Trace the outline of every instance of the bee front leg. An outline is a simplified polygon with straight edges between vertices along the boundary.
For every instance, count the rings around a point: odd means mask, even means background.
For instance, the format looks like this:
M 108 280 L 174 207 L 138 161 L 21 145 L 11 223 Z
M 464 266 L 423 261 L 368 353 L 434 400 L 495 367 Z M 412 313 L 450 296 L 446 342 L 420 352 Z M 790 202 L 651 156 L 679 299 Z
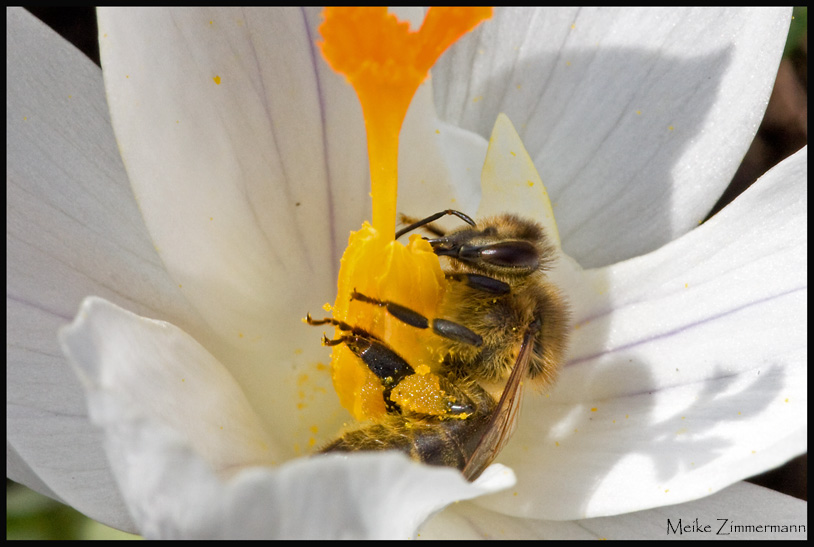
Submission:
M 462 282 L 469 287 L 488 293 L 496 295 L 504 295 L 511 292 L 511 286 L 507 283 L 484 275 L 465 273 L 446 273 L 446 279 Z

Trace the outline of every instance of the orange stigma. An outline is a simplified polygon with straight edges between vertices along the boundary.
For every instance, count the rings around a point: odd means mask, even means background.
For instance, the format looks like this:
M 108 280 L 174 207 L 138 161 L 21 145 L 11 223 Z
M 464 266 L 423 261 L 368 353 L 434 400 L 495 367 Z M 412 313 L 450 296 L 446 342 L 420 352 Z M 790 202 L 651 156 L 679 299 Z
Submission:
M 392 238 L 395 233 L 397 186 L 398 135 L 411 101 L 420 84 L 426 79 L 432 66 L 447 48 L 482 21 L 491 16 L 492 8 L 459 8 L 437 7 L 430 8 L 419 31 L 410 31 L 408 22 L 401 22 L 384 7 L 339 8 L 330 7 L 324 10 L 325 20 L 319 29 L 324 39 L 320 44 L 325 59 L 334 70 L 345 75 L 356 91 L 362 107 L 367 133 L 373 204 L 372 225 L 380 232 Z

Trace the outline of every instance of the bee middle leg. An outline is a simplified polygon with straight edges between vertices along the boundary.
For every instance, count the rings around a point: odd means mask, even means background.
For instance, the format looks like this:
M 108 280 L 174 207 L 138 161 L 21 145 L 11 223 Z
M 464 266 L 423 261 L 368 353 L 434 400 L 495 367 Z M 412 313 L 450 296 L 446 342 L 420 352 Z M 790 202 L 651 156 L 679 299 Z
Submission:
M 353 289 L 351 300 L 356 300 L 386 308 L 387 312 L 404 323 L 419 329 L 427 329 L 430 325 L 429 319 L 417 312 L 402 305 L 369 297 Z M 482 345 L 483 341 L 481 336 L 461 324 L 449 320 L 436 318 L 432 320 L 432 330 L 438 335 L 451 340 L 478 347 Z

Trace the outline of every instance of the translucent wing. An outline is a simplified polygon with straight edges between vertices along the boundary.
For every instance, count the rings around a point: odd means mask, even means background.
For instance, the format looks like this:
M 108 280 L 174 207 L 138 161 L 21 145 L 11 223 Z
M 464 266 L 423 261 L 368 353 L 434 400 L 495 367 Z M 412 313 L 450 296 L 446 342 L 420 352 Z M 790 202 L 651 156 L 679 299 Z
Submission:
M 534 348 L 534 340 L 541 327 L 541 322 L 539 318 L 530 324 L 525 333 L 515 365 L 507 381 L 495 411 L 484 433 L 463 470 L 464 477 L 470 481 L 476 480 L 508 442 L 516 427 L 518 414 L 521 406 L 523 393 L 523 381 L 527 374 Z

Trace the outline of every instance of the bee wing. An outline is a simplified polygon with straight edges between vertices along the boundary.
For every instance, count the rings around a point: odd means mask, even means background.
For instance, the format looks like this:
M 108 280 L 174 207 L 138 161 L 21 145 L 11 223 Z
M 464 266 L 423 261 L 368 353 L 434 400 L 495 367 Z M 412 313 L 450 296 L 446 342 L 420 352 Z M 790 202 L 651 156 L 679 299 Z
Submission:
M 463 474 L 467 480 L 472 481 L 476 479 L 494 459 L 508 442 L 516 427 L 523 394 L 523 381 L 527 374 L 532 358 L 535 338 L 541 326 L 539 318 L 527 328 L 514 368 L 508 379 L 496 408 L 486 429 L 478 444 L 463 469 Z

